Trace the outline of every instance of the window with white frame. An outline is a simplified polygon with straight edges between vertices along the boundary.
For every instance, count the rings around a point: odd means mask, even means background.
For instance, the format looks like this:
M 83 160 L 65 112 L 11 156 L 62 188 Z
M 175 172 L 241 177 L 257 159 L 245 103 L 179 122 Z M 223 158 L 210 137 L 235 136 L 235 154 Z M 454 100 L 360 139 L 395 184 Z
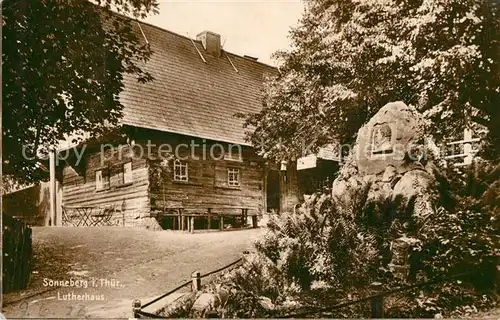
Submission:
M 96 185 L 96 190 L 102 190 L 107 189 L 110 187 L 110 183 L 109 170 L 105 169 L 100 169 L 95 171 Z
M 187 162 L 181 161 L 177 159 L 177 160 L 174 161 L 174 181 L 184 181 L 184 182 L 188 181 L 188 166 Z
M 128 162 L 124 164 L 123 165 L 123 184 L 133 183 L 132 165 L 132 162 Z
M 234 168 L 229 168 L 228 171 L 228 185 L 233 187 L 240 186 L 240 169 Z

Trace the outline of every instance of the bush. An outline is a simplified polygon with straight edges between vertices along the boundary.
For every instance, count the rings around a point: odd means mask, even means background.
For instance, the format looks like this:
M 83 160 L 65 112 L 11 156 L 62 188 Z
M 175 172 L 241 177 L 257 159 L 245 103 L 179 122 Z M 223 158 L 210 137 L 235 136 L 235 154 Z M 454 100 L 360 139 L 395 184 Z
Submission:
M 285 213 L 271 220 L 268 225 L 268 231 L 264 238 L 256 243 L 256 250 L 275 263 L 286 279 L 295 282 L 303 290 L 309 290 L 313 288 L 352 288 L 367 285 L 379 275 L 372 267 L 379 264 L 379 253 L 375 236 L 358 227 L 356 223 L 354 207 L 337 201 L 334 205 L 328 195 L 323 195 L 318 198 L 314 198 L 303 206 L 295 213 Z M 357 197 L 353 193 L 352 198 Z
M 432 278 L 449 274 L 464 272 L 479 265 L 483 257 L 498 254 L 499 244 L 498 230 L 500 230 L 500 167 L 492 163 L 480 162 L 472 165 L 464 170 L 447 169 L 440 179 L 441 191 L 449 194 L 444 197 L 451 201 L 440 205 L 438 212 L 419 232 L 419 237 L 425 245 L 415 249 L 426 276 Z
M 271 219 L 266 234 L 255 243 L 256 253 L 241 267 L 222 276 L 210 286 L 215 293 L 223 286 L 229 293 L 229 299 L 217 309 L 220 317 L 274 317 L 294 312 L 299 308 L 316 309 L 371 295 L 370 283 L 382 282 L 386 291 L 406 283 L 393 275 L 388 265 L 392 258 L 391 245 L 394 239 L 407 235 L 413 236 L 414 244 L 409 253 L 413 280 L 433 280 L 456 273 L 473 270 L 480 266 L 482 257 L 498 253 L 499 207 L 499 166 L 488 163 L 474 166 L 463 172 L 450 169 L 436 172 L 439 184 L 440 202 L 435 203 L 437 213 L 422 223 L 413 223 L 410 211 L 400 212 L 399 200 L 368 199 L 368 186 L 347 189 L 341 197 L 333 199 L 328 194 L 317 194 L 301 206 L 296 213 L 284 213 Z M 387 317 L 432 317 L 437 314 L 449 317 L 462 316 L 471 311 L 491 306 L 493 301 L 474 278 L 463 277 L 455 281 L 429 286 L 389 296 L 385 301 Z M 368 304 L 359 304 L 331 313 L 311 312 L 316 316 L 351 317 L 370 316 Z
M 441 174 L 437 176 L 441 195 L 436 215 L 432 217 L 417 231 L 419 245 L 414 247 L 410 255 L 414 271 L 418 273 L 417 280 L 422 281 L 442 278 L 447 276 L 481 270 L 485 258 L 491 255 L 498 255 L 500 247 L 498 233 L 500 229 L 499 166 L 493 163 L 479 162 L 465 169 L 449 168 L 441 168 Z M 479 277 L 475 274 L 459 278 L 455 281 L 427 287 L 404 294 L 405 303 L 394 304 L 389 314 L 394 317 L 428 317 L 439 313 L 446 317 L 465 316 L 478 309 L 483 309 L 496 303 L 488 291 L 491 280 L 485 275 Z
M 271 218 L 265 235 L 255 243 L 256 254 L 239 269 L 229 273 L 217 281 L 215 285 L 222 285 L 232 292 L 220 315 L 226 317 L 261 317 L 282 315 L 301 306 L 317 307 L 338 302 L 346 297 L 348 292 L 351 299 L 367 294 L 370 283 L 380 279 L 386 271 L 382 266 L 382 258 L 376 236 L 367 228 L 363 228 L 357 225 L 361 220 L 357 219 L 358 204 L 366 202 L 366 190 L 352 190 L 349 198 L 357 201 L 332 201 L 329 195 L 317 194 L 294 213 L 285 213 Z M 359 305 L 342 311 L 344 316 L 354 316 L 360 311 Z M 263 307 L 263 303 L 267 298 L 273 307 Z

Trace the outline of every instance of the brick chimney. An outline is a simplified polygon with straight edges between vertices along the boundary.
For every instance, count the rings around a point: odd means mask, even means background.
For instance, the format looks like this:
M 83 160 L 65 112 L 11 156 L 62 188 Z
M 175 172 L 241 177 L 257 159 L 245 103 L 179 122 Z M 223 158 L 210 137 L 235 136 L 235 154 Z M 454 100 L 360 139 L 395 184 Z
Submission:
M 207 53 L 212 55 L 218 57 L 221 55 L 221 38 L 219 34 L 214 33 L 210 31 L 203 31 L 197 35 L 196 39 L 202 43 L 204 48 Z

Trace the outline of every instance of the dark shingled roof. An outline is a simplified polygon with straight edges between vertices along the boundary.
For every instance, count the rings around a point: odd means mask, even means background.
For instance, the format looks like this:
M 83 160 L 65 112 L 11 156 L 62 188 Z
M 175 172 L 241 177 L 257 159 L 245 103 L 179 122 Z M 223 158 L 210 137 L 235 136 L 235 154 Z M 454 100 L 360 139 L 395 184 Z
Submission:
M 243 120 L 233 117 L 236 112 L 259 112 L 262 107 L 261 89 L 266 76 L 278 72 L 275 68 L 265 64 L 224 51 L 219 58 L 206 53 L 201 42 L 194 40 L 196 46 L 205 59 L 206 63 L 201 59 L 191 39 L 145 23 L 140 23 L 142 30 L 154 53 L 149 61 L 144 64 L 143 68 L 152 74 L 156 80 L 144 84 L 138 83 L 135 77 L 128 75 L 124 77 L 125 89 L 120 96 L 121 101 L 125 107 L 122 122 L 125 125 L 158 130 L 219 141 L 248 145 L 244 139 Z M 225 54 L 227 54 L 239 72 L 235 71 Z M 141 38 L 143 37 L 137 23 L 134 23 Z

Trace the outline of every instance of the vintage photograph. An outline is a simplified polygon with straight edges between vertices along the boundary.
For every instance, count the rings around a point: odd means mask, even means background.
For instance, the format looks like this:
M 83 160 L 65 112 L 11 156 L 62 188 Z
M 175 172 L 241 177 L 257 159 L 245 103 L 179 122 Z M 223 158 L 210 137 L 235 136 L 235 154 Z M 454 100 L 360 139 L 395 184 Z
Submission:
M 2 133 L 1 156 L 2 290 L 0 319 L 19 319 L 312 318 L 431 318 L 500 319 L 500 0 L 2 0 L 2 22 Z

